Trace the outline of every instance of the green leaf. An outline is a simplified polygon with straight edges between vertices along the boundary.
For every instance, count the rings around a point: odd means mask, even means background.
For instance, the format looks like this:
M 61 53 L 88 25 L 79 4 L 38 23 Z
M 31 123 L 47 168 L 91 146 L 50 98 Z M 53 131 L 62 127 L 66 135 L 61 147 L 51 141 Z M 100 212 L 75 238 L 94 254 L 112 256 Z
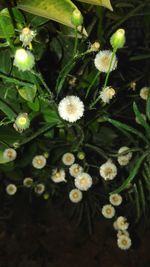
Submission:
M 126 124 L 122 123 L 119 121 L 108 118 L 107 117 L 107 121 L 108 121 L 116 127 L 116 128 L 126 130 L 128 132 L 130 132 L 136 135 L 142 139 L 147 143 L 148 143 L 147 138 L 145 138 L 145 137 L 141 132 Z
M 10 53 L 9 50 L 3 50 L 2 52 L 1 50 L 0 57 L 0 70 L 3 74 L 4 73 L 8 74 L 10 72 L 12 64 L 11 61 Z
M 50 111 L 50 107 L 48 110 L 47 108 L 44 112 L 43 116 L 46 122 L 53 123 L 60 123 L 61 122 L 60 118 L 56 112 L 57 111 L 51 110 Z
M 69 0 L 41 0 L 21 0 L 18 5 L 18 8 L 38 16 L 44 17 L 58 22 L 71 27 L 74 27 L 71 21 L 72 12 L 78 8 Z
M 7 115 L 7 116 L 10 120 L 14 120 L 16 116 L 16 114 L 7 103 L 2 101 L 1 99 L 0 102 L 0 110 Z
M 128 177 L 122 184 L 122 185 L 112 192 L 111 193 L 111 194 L 118 193 L 119 193 L 128 187 L 128 186 L 133 180 L 138 172 L 141 165 L 143 161 L 147 155 L 147 153 L 144 154 L 140 157 L 139 157 L 134 166 Z
M 150 127 L 144 119 L 137 106 L 135 102 L 133 104 L 133 109 L 136 117 L 140 123 L 145 129 L 147 133 L 147 134 L 150 138 Z
M 78 1 L 88 3 L 94 5 L 98 5 L 103 6 L 111 10 L 112 12 L 113 10 L 110 0 L 76 0 Z
M 38 97 L 37 99 L 36 97 L 34 102 L 28 102 L 28 107 L 33 110 L 33 111 L 38 112 L 40 108 L 40 103 Z
M 0 38 L 6 38 L 6 39 L 15 35 L 15 33 L 11 18 L 9 14 L 9 12 L 7 8 L 3 9 L 0 13 Z
M 37 90 L 36 86 L 32 88 L 27 87 L 23 87 L 19 89 L 18 90 L 19 93 L 22 98 L 30 102 L 32 102 L 34 99 L 36 95 Z

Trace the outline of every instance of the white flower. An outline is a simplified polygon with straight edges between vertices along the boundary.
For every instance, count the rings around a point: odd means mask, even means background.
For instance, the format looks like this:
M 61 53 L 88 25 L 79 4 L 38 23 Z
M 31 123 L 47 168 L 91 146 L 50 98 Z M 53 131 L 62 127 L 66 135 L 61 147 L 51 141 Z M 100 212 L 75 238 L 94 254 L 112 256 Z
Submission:
M 113 228 L 117 231 L 119 231 L 118 226 L 116 221 L 114 221 L 113 226 Z
M 23 43 L 22 46 L 25 47 L 29 45 L 32 41 L 35 36 L 36 36 L 36 32 L 32 30 L 27 27 L 23 28 L 19 37 L 20 41 Z
M 149 88 L 147 87 L 143 87 L 140 91 L 140 96 L 143 100 L 147 100 L 149 92 Z
M 129 237 L 125 235 L 121 235 L 117 240 L 117 244 L 120 249 L 125 250 L 129 249 L 131 247 L 132 243 L 130 237 Z
M 8 184 L 6 188 L 6 190 L 7 194 L 12 195 L 13 195 L 17 192 L 17 188 L 16 185 L 12 184 Z
M 117 160 L 120 165 L 123 166 L 127 165 L 132 157 L 132 152 L 128 152 L 123 154 L 119 156 L 118 156 Z M 118 150 L 118 154 L 120 154 L 130 149 L 129 147 L 124 146 L 122 147 Z
M 28 188 L 30 188 L 31 187 L 33 183 L 33 179 L 29 177 L 25 177 L 27 178 L 24 178 L 23 183 L 24 186 Z
M 109 87 L 106 87 L 103 89 L 102 90 L 100 93 L 100 97 L 103 102 L 107 104 L 108 103 L 109 103 L 111 99 L 115 96 L 116 92 L 115 91 L 112 87 L 108 86 Z
M 122 196 L 119 194 L 112 194 L 111 196 L 110 194 L 109 200 L 111 204 L 115 206 L 119 206 L 122 202 Z
M 41 169 L 45 167 L 46 163 L 46 158 L 42 155 L 37 155 L 33 158 L 32 163 L 33 167 L 37 169 Z
M 83 191 L 87 191 L 92 185 L 93 181 L 92 182 L 92 178 L 88 173 L 82 172 L 84 173 L 80 173 L 75 179 L 75 186 L 79 189 Z
M 117 223 L 118 230 L 123 230 L 123 231 L 128 229 L 129 225 L 128 221 L 127 223 L 127 218 L 122 216 L 119 216 L 116 220 L 116 225 Z
M 73 203 L 77 203 L 81 201 L 82 199 L 82 192 L 81 191 L 77 189 L 72 189 L 74 190 L 71 190 L 69 194 L 69 198 Z
M 61 100 L 58 106 L 58 111 L 61 118 L 72 123 L 77 121 L 78 120 L 83 116 L 84 110 L 84 105 L 82 101 L 81 101 L 79 97 L 75 96 L 67 96 Z
M 109 159 L 107 162 L 101 165 L 99 170 L 100 172 L 101 177 L 106 180 L 112 180 L 116 177 L 117 173 L 117 168 L 115 164 L 113 164 Z
M 104 217 L 110 219 L 114 217 L 115 213 L 115 208 L 110 204 L 106 204 L 108 205 L 104 205 L 102 208 L 102 213 Z
M 58 183 L 62 182 L 66 182 L 65 175 L 66 177 L 65 171 L 63 169 L 57 170 L 59 169 L 53 169 L 52 172 L 51 178 L 53 182 Z
M 69 153 L 65 153 L 62 158 L 62 163 L 63 161 L 64 165 L 69 166 L 73 164 L 75 160 L 75 158 L 73 154 L 68 152 Z
M 9 149 L 5 149 L 3 152 L 3 157 L 5 160 L 12 161 L 16 159 L 17 155 L 17 154 L 16 150 L 15 150 L 11 148 L 7 148 Z
M 114 57 L 112 61 L 111 68 L 110 65 L 112 56 L 112 51 L 108 50 L 104 50 L 102 51 L 101 51 L 97 53 L 94 61 L 95 65 L 96 68 L 101 72 L 107 73 L 109 69 L 110 66 L 110 71 L 110 72 L 116 69 L 117 67 L 117 58 L 115 54 Z
M 13 64 L 20 70 L 23 71 L 30 71 L 33 67 L 35 64 L 35 59 L 33 54 L 29 51 L 22 48 L 21 49 L 17 49 L 15 55 Z
M 82 166 L 81 166 L 78 164 L 74 164 L 69 168 L 69 172 L 71 176 L 76 177 L 81 173 L 83 172 L 83 170 Z
M 123 230 L 119 230 L 117 233 L 117 238 L 121 237 L 120 236 L 124 235 L 129 237 L 130 236 L 128 231 L 127 230 L 121 231 Z
M 39 194 L 40 196 L 45 190 L 45 185 L 41 183 L 40 183 L 36 185 L 34 189 L 35 193 Z

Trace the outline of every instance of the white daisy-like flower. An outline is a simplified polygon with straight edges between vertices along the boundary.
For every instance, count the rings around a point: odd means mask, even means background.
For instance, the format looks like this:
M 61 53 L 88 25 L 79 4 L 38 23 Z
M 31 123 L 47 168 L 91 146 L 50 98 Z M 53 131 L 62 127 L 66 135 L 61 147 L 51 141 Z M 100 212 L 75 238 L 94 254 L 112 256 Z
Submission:
M 110 203 L 114 206 L 119 206 L 122 202 L 122 196 L 119 194 L 111 194 L 109 198 Z
M 98 52 L 96 55 L 94 62 L 96 68 L 101 72 L 107 73 L 109 70 L 110 67 L 110 72 L 116 69 L 117 67 L 117 63 L 118 63 L 116 55 L 114 55 L 114 57 L 112 61 L 111 68 L 110 65 L 112 57 L 112 51 L 108 50 L 105 50 Z
M 100 97 L 103 102 L 107 104 L 108 103 L 109 103 L 111 99 L 115 96 L 116 92 L 115 91 L 112 87 L 108 86 L 109 87 L 106 87 L 103 89 L 102 90 L 100 93 Z
M 141 114 L 141 115 L 145 122 L 147 120 L 146 115 L 142 113 Z M 138 118 L 139 117 L 135 117 L 135 119 L 136 123 L 141 124 L 141 123 Z
M 42 155 L 37 155 L 33 158 L 32 163 L 33 167 L 37 169 L 41 169 L 45 167 L 46 163 L 46 158 Z
M 73 154 L 68 152 L 69 153 L 65 153 L 62 158 L 62 163 L 63 161 L 64 165 L 68 166 L 72 165 L 75 161 L 75 158 Z
M 130 236 L 128 231 L 127 230 L 121 231 L 123 230 L 119 230 L 117 233 L 117 238 L 121 237 L 120 236 L 124 235 L 129 237 Z
M 78 164 L 73 164 L 69 169 L 69 171 L 70 175 L 76 178 L 79 174 L 83 172 L 83 167 Z
M 53 169 L 52 172 L 51 178 L 54 183 L 66 182 L 65 175 L 66 177 L 65 171 L 62 169 Z
M 77 203 L 81 201 L 83 196 L 81 191 L 77 189 L 72 189 L 74 190 L 71 190 L 69 194 L 69 198 L 73 203 Z
M 102 208 L 102 213 L 104 217 L 110 219 L 114 217 L 115 213 L 115 208 L 110 204 L 106 204 L 108 205 L 104 205 Z
M 30 188 L 33 184 L 33 179 L 29 177 L 25 177 L 27 178 L 24 178 L 23 183 L 24 186 L 28 188 Z
M 36 194 L 41 195 L 45 190 L 45 185 L 41 183 L 40 183 L 36 185 L 34 189 L 35 193 L 38 193 Z
M 145 87 L 141 88 L 140 92 L 140 96 L 143 100 L 147 100 L 149 92 L 149 87 Z
M 75 96 L 67 96 L 61 100 L 58 106 L 58 111 L 61 118 L 67 121 L 72 123 L 77 121 L 78 120 L 83 116 L 84 112 L 84 105 L 82 101 L 81 101 L 79 97 Z
M 8 184 L 6 188 L 6 190 L 7 194 L 12 195 L 13 195 L 17 192 L 17 188 L 16 185 L 12 184 Z
M 117 160 L 120 165 L 123 166 L 127 165 L 132 157 L 132 152 L 128 152 L 122 155 L 118 156 Z M 118 154 L 120 154 L 130 149 L 129 147 L 124 146 L 122 147 L 118 150 Z
M 113 225 L 114 230 L 119 231 L 118 226 L 116 220 L 115 222 L 114 220 Z
M 108 180 L 112 180 L 116 177 L 117 173 L 117 168 L 115 164 L 113 164 L 109 159 L 107 162 L 101 165 L 99 170 L 100 172 L 101 177 L 105 180 L 107 181 Z
M 121 235 L 117 240 L 117 244 L 120 249 L 125 250 L 129 249 L 131 247 L 132 243 L 131 239 L 129 239 L 131 238 L 125 235 Z
M 15 150 L 11 148 L 8 148 L 4 150 L 3 153 L 3 157 L 5 160 L 12 161 L 16 159 L 17 155 L 17 154 L 16 150 Z
M 20 41 L 23 43 L 22 46 L 25 47 L 27 46 L 31 43 L 33 39 L 36 35 L 36 31 L 34 31 L 27 27 L 23 28 L 19 37 Z
M 35 59 L 33 54 L 29 51 L 22 48 L 21 49 L 17 49 L 15 54 L 14 59 L 13 65 L 17 67 L 20 71 L 29 71 L 34 67 L 35 63 Z
M 91 187 L 93 182 L 92 179 L 92 177 L 87 173 L 83 172 L 79 174 L 75 179 L 75 185 L 78 189 L 82 191 L 86 191 Z
M 129 225 L 128 221 L 127 223 L 127 218 L 122 216 L 119 216 L 116 220 L 117 225 L 118 229 L 123 231 L 128 229 Z

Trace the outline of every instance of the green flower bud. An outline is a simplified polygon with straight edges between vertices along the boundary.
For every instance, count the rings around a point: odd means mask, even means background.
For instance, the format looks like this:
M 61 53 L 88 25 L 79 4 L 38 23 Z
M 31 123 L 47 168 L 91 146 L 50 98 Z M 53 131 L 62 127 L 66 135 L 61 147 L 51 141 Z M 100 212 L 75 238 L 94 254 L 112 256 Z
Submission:
M 110 40 L 111 46 L 115 49 L 122 48 L 124 45 L 126 40 L 125 35 L 125 30 L 123 29 L 119 29 L 111 36 Z
M 13 63 L 19 70 L 24 71 L 28 71 L 32 69 L 35 64 L 35 60 L 33 54 L 29 51 L 26 50 L 22 48 L 20 49 L 18 49 L 15 54 L 14 63 Z
M 78 159 L 83 160 L 85 158 L 85 154 L 82 150 L 80 153 L 79 151 L 77 155 Z
M 30 124 L 30 121 L 27 113 L 22 113 L 18 115 L 15 121 L 14 126 L 14 127 L 16 130 L 21 132 L 26 129 L 29 128 Z
M 44 193 L 43 198 L 46 200 L 48 200 L 50 196 L 49 197 L 49 193 Z
M 76 9 L 75 9 L 72 14 L 71 21 L 74 26 L 77 27 L 83 24 L 83 17 L 80 11 Z
M 48 151 L 44 152 L 43 156 L 47 159 L 49 157 L 49 153 L 47 152 Z

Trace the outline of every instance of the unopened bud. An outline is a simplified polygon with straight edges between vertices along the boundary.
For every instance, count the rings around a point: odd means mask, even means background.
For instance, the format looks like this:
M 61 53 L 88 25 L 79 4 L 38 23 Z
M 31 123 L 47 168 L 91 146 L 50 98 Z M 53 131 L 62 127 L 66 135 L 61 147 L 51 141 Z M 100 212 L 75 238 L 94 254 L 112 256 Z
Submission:
M 125 30 L 123 29 L 119 29 L 111 36 L 110 40 L 110 44 L 111 42 L 112 47 L 116 49 L 121 48 L 124 46 L 126 40 L 125 35 Z
M 72 14 L 71 21 L 74 26 L 77 27 L 83 24 L 83 17 L 80 11 L 76 9 L 75 9 Z

